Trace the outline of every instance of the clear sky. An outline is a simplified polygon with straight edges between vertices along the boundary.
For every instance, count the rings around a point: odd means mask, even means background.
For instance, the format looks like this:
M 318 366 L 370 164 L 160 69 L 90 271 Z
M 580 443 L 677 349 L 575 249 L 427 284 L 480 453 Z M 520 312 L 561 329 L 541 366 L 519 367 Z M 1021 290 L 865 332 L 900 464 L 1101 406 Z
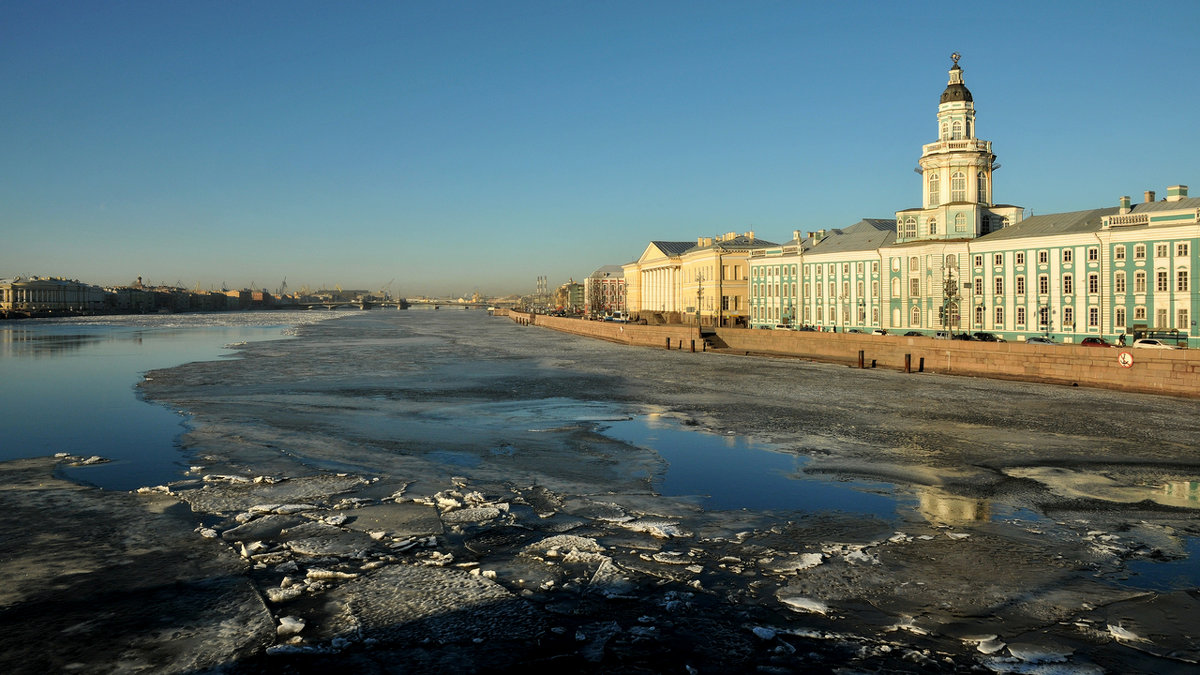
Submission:
M 53 274 L 103 284 L 147 282 L 209 287 L 343 286 L 404 294 L 531 293 L 540 274 L 553 285 L 638 258 L 649 240 L 679 240 L 752 229 L 763 239 L 786 242 L 792 231 L 845 226 L 920 205 L 920 180 L 914 171 L 922 144 L 936 140 L 935 113 L 955 50 L 976 104 L 978 137 L 991 141 L 1003 167 L 996 175 L 994 198 L 1041 214 L 1116 205 L 1118 197 L 1184 183 L 1200 194 L 1199 128 L 1200 2 L 767 2 L 552 1 L 264 2 L 40 2 L 0 0 L 0 277 Z

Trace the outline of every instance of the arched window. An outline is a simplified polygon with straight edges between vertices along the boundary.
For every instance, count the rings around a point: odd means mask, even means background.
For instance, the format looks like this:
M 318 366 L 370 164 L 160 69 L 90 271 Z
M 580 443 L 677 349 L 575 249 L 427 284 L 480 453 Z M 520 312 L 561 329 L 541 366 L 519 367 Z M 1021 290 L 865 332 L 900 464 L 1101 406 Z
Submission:
M 928 203 L 930 207 L 937 206 L 940 204 L 940 177 L 938 173 L 934 172 L 929 176 L 928 183 Z
M 900 280 L 894 277 L 891 281 L 891 293 L 892 297 L 900 297 Z
M 944 267 L 953 269 L 957 267 L 957 258 L 955 254 L 950 254 L 945 256 L 944 263 Z
M 953 122 L 952 129 L 952 140 L 961 140 L 963 137 L 963 127 L 961 121 L 957 120 Z
M 960 212 L 955 215 L 954 226 L 955 232 L 966 232 L 967 228 L 966 217 L 965 213 Z
M 955 171 L 951 177 L 951 187 L 950 202 L 959 202 L 966 201 L 966 185 L 965 174 L 960 171 Z
M 941 130 L 940 137 L 943 140 L 947 140 L 948 136 L 948 125 L 946 122 L 942 122 L 941 126 Z
M 980 306 L 976 306 L 975 311 L 975 323 L 980 326 L 984 323 L 984 319 L 985 313 L 984 307 Z
M 919 270 L 919 259 L 916 255 L 909 258 L 909 271 L 914 272 Z
M 919 327 L 921 324 L 921 312 L 919 306 L 914 306 L 911 308 L 910 323 L 910 327 Z
M 937 235 L 937 223 L 936 218 L 930 218 L 929 223 L 929 235 Z
M 987 199 L 987 180 L 985 172 L 979 171 L 977 174 L 977 196 L 976 201 L 982 203 L 986 203 L 990 200 Z

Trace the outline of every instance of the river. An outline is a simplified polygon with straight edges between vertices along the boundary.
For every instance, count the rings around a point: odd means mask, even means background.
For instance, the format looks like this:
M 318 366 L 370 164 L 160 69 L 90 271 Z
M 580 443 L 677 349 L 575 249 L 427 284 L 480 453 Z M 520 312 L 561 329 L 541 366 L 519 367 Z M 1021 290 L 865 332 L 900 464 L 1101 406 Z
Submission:
M 109 464 L 70 469 L 70 478 L 116 490 L 161 485 L 228 541 L 255 501 L 294 499 L 308 504 L 328 528 L 330 513 L 389 514 L 374 536 L 414 558 L 362 557 L 363 542 L 321 550 L 352 581 L 305 589 L 329 601 L 292 607 L 310 628 L 265 659 L 315 659 L 332 645 L 384 643 L 403 650 L 433 636 L 459 651 L 430 657 L 441 667 L 467 653 L 517 666 L 568 656 L 589 664 L 658 666 L 677 658 L 684 639 L 730 646 L 747 666 L 803 670 L 797 650 L 859 667 L 957 668 L 974 665 L 1005 673 L 1065 662 L 1078 672 L 1178 668 L 1196 659 L 1190 596 L 1200 585 L 1197 551 L 1200 465 L 1194 450 L 1200 407 L 1195 401 L 1067 387 L 855 369 L 803 361 L 633 348 L 553 332 L 466 310 L 374 311 L 321 316 L 269 314 L 237 325 L 185 325 L 170 317 L 8 325 L 0 367 L 6 383 L 4 424 L 8 457 L 58 452 L 111 457 Z M 413 566 L 474 571 L 523 604 L 505 621 L 517 643 L 538 635 L 538 649 L 502 649 L 471 645 L 472 618 L 449 635 L 429 615 L 410 616 L 393 606 L 383 619 L 364 610 L 348 619 L 337 612 L 380 590 L 370 585 Z M 254 583 L 280 584 L 301 550 L 277 532 L 264 538 L 265 566 Z M 434 548 L 413 553 L 409 539 L 418 533 Z M 476 595 L 443 601 L 475 608 Z M 719 649 L 705 657 L 731 665 Z

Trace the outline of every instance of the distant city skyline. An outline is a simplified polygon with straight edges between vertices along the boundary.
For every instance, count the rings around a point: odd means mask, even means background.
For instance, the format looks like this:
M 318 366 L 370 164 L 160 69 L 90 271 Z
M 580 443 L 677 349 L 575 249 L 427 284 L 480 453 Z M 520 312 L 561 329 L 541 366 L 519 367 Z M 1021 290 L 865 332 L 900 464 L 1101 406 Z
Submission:
M 1096 208 L 1178 184 L 1200 186 L 1193 154 L 1200 138 L 1194 118 L 1200 93 L 1190 80 L 1200 52 L 1191 30 L 1200 14 L 1195 2 L 994 3 L 948 9 L 944 3 L 826 5 L 782 2 L 408 3 L 349 5 L 313 2 L 254 2 L 233 4 L 10 3 L 0 8 L 0 70 L 7 89 L 0 111 L 5 161 L 0 165 L 0 276 L 59 275 L 108 286 L 144 281 L 207 288 L 335 287 L 390 290 L 399 296 L 531 293 L 540 274 L 554 286 L 636 258 L 650 240 L 681 240 L 752 230 L 762 239 L 785 242 L 794 230 L 840 228 L 921 204 L 920 178 L 912 172 L 923 144 L 937 139 L 932 122 L 954 50 L 975 99 L 980 137 L 991 141 L 1003 168 L 996 174 L 994 199 L 1038 214 Z

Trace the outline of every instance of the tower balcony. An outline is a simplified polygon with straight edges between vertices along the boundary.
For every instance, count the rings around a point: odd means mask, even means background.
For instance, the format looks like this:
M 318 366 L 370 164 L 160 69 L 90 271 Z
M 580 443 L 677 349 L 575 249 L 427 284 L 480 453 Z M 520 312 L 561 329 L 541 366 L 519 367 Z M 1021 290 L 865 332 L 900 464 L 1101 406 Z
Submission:
M 991 142 L 978 139 L 961 139 L 957 140 L 945 140 L 923 145 L 922 152 L 923 156 L 934 154 L 938 154 L 956 152 L 974 152 L 991 153 Z

